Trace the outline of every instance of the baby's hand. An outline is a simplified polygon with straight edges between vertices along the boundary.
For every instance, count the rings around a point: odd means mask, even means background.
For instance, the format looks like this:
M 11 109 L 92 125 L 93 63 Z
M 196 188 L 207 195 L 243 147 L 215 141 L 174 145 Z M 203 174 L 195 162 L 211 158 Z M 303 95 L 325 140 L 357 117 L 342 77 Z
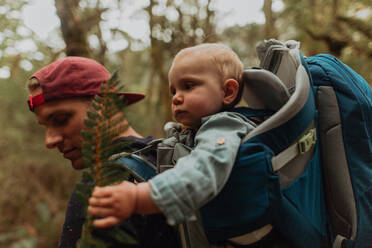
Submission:
M 95 188 L 89 201 L 88 211 L 91 215 L 105 217 L 103 218 L 94 220 L 93 224 L 99 228 L 111 227 L 128 218 L 135 213 L 136 208 L 137 192 L 137 186 L 131 182 L 125 181 L 117 185 L 102 187 L 95 187 Z

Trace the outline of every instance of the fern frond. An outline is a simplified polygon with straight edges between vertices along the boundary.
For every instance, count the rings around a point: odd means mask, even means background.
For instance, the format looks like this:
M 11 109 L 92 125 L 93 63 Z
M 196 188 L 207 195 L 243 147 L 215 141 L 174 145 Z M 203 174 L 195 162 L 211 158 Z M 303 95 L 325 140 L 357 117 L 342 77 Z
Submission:
M 113 184 L 129 179 L 129 172 L 123 167 L 119 165 L 114 161 L 108 160 L 118 149 L 123 147 L 122 142 L 115 142 L 115 140 L 120 134 L 126 130 L 127 126 L 123 115 L 125 104 L 123 97 L 115 93 L 120 88 L 117 71 L 107 82 L 101 86 L 101 94 L 94 97 L 92 101 L 92 109 L 87 112 L 87 117 L 84 122 L 87 130 L 82 130 L 81 134 L 83 139 L 82 154 L 82 158 L 85 169 L 82 181 L 76 185 L 76 189 L 77 197 L 82 201 L 85 213 L 87 218 L 83 226 L 82 234 L 78 244 L 78 248 L 90 248 L 95 247 L 99 248 L 110 247 L 114 244 L 119 245 L 135 244 L 136 240 L 123 230 L 116 226 L 108 229 L 97 229 L 92 224 L 94 217 L 89 215 L 86 210 L 88 204 L 88 200 L 95 186 L 104 186 Z

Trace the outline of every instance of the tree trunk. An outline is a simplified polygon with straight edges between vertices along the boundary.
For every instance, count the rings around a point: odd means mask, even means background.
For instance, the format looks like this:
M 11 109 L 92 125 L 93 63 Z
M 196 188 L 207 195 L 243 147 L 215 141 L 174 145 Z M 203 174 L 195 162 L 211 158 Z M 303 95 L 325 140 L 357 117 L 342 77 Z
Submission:
M 80 0 L 55 0 L 55 4 L 57 11 L 57 15 L 59 16 L 61 23 L 61 29 L 63 38 L 66 44 L 66 50 L 65 52 L 67 56 L 74 56 L 91 57 L 87 40 L 87 31 L 84 26 L 77 14 L 78 9 Z
M 154 1 L 150 0 L 150 4 L 147 10 L 149 15 L 150 34 L 151 46 L 150 57 L 151 55 L 152 74 L 155 76 L 151 78 L 150 86 L 151 90 L 151 94 L 155 94 L 159 97 L 152 97 L 155 98 L 155 103 L 156 113 L 161 113 L 162 115 L 157 118 L 162 126 L 168 121 L 172 120 L 171 103 L 169 92 L 168 79 L 167 75 L 167 71 L 165 63 L 167 62 L 166 53 L 164 46 L 163 41 L 159 40 L 155 38 L 152 32 L 155 25 L 160 23 L 154 20 L 154 16 L 152 14 L 152 9 L 154 5 Z M 156 125 L 153 126 L 156 127 Z
M 265 33 L 265 39 L 275 38 L 276 40 L 278 37 L 278 33 L 275 26 L 275 19 L 274 15 L 272 11 L 272 0 L 264 0 L 264 4 L 263 9 L 265 17 L 266 22 L 265 23 L 265 29 L 264 27 Z

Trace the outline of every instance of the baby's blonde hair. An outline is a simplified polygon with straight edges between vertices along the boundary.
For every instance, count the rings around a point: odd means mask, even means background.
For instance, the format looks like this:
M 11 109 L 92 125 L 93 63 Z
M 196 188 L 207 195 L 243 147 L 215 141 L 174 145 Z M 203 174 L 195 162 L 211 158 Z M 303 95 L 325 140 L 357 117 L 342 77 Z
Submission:
M 182 49 L 178 53 L 175 57 L 173 61 L 175 61 L 178 56 L 182 56 L 193 53 L 193 54 L 198 53 L 202 56 L 206 56 L 206 57 L 211 59 L 212 64 L 217 67 L 217 70 L 220 75 L 221 83 L 222 83 L 229 79 L 235 79 L 239 84 L 239 89 L 238 94 L 235 100 L 228 107 L 233 107 L 240 101 L 243 90 L 244 85 L 241 81 L 242 76 L 244 69 L 243 63 L 235 52 L 231 48 L 226 45 L 218 43 L 204 43 L 198 45 Z
M 178 53 L 175 57 L 174 61 L 177 57 L 177 56 L 184 55 L 188 53 L 201 53 L 202 56 L 206 56 L 210 57 L 213 63 L 217 68 L 217 69 L 220 74 L 222 81 L 224 81 L 231 78 L 236 80 L 240 83 L 241 78 L 244 68 L 243 64 L 236 53 L 232 49 L 226 45 L 218 43 L 204 43 L 198 45 L 182 49 Z

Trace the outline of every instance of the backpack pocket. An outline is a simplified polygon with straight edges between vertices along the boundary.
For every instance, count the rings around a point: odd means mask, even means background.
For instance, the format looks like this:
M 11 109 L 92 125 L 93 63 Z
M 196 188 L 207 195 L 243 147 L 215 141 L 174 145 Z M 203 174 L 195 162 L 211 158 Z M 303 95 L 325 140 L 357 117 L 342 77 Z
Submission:
M 322 247 L 327 244 L 326 237 L 327 237 L 324 192 L 322 180 L 322 172 L 318 153 L 319 153 L 318 145 L 316 145 L 314 156 L 309 162 L 303 174 L 290 184 L 282 189 L 282 196 L 279 208 L 281 210 L 272 216 L 279 216 L 279 220 L 287 219 L 286 223 L 277 223 L 282 232 L 289 234 L 292 241 L 295 244 L 301 245 L 301 247 Z M 295 231 L 293 231 L 293 227 L 297 227 Z
M 222 241 L 234 237 L 249 233 L 269 223 L 268 211 L 269 207 L 269 177 L 270 169 L 269 165 L 270 161 L 269 159 L 270 155 L 263 149 L 253 153 L 247 152 L 251 147 L 247 146 L 243 143 L 240 147 L 238 155 L 230 177 L 220 193 L 213 199 L 201 208 L 201 215 L 208 239 L 213 242 Z

